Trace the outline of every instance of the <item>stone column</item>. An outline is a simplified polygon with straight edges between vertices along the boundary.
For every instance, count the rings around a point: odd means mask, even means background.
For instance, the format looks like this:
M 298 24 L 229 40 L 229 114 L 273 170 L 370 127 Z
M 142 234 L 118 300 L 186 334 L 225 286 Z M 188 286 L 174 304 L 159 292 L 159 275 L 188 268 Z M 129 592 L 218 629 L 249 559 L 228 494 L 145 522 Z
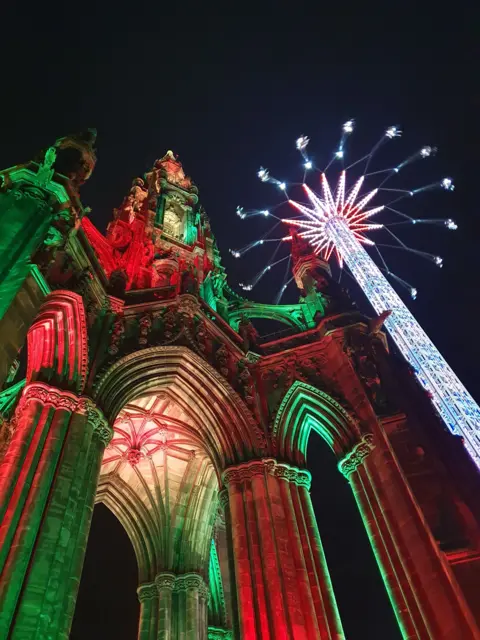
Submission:
M 0 637 L 18 638 L 43 637 L 68 638 L 87 541 L 103 450 L 113 432 L 92 401 L 42 383 L 30 383 L 25 388 L 14 418 L 14 433 L 0 466 L 0 611 Z
M 414 640 L 480 638 L 480 633 L 455 579 L 424 518 L 389 446 L 385 439 L 368 433 L 339 464 L 339 469 L 347 478 L 352 488 L 403 637 Z
M 178 640 L 202 640 L 206 638 L 207 628 L 207 610 L 208 590 L 203 579 L 199 574 L 193 573 L 188 573 L 177 577 L 175 584 L 175 592 L 178 605 L 178 609 L 175 613 L 178 619 Z
M 146 583 L 139 586 L 137 590 L 138 597 L 140 604 L 140 614 L 138 640 L 157 640 L 158 605 L 158 593 L 156 583 Z
M 228 489 L 239 615 L 240 637 L 250 639 L 292 640 L 339 639 L 344 637 L 315 520 L 312 516 L 309 494 L 310 473 L 268 458 L 228 468 L 223 475 L 223 480 Z
M 157 589 L 158 595 L 158 640 L 170 640 L 173 638 L 172 627 L 172 617 L 173 613 L 172 608 L 173 605 L 172 596 L 176 578 L 174 574 L 167 572 L 163 572 L 156 577 L 155 581 Z
M 233 638 L 240 638 L 239 610 L 236 585 L 235 560 L 233 546 L 233 533 L 232 522 L 229 503 L 229 494 L 227 489 L 222 489 L 219 493 L 219 503 L 224 512 L 225 520 L 225 530 L 227 543 L 228 563 L 230 594 L 230 606 L 232 619 L 231 621 L 233 629 Z

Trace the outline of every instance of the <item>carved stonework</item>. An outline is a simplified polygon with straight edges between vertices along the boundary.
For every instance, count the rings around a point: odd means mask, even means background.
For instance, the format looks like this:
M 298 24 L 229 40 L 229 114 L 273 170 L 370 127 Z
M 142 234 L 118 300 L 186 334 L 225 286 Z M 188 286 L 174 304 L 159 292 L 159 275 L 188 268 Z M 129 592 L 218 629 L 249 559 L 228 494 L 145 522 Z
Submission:
M 155 581 L 156 587 L 158 592 L 166 589 L 171 591 L 175 588 L 176 577 L 174 573 L 164 572 L 156 576 Z
M 229 354 L 228 350 L 224 344 L 222 344 L 215 353 L 215 357 L 216 367 L 219 371 L 224 377 L 228 377 L 229 371 Z
M 190 318 L 194 317 L 200 310 L 200 305 L 197 298 L 193 296 L 188 294 L 184 294 L 179 297 L 179 307 L 178 309 L 180 313 Z
M 78 405 L 80 398 L 69 392 L 60 390 L 42 383 L 29 383 L 25 388 L 15 413 L 19 416 L 27 405 L 33 400 L 37 400 L 46 405 L 52 406 L 56 409 L 64 409 L 73 413 Z
M 350 474 L 357 470 L 358 467 L 363 463 L 365 459 L 371 452 L 375 446 L 373 442 L 374 438 L 372 434 L 365 434 L 362 438 L 344 458 L 339 462 L 338 467 L 341 473 L 348 478 Z
M 146 584 L 140 585 L 137 589 L 138 598 L 141 603 L 150 600 L 154 599 L 158 597 L 158 593 L 157 588 L 155 583 L 148 583 Z
M 95 429 L 93 433 L 94 437 L 100 441 L 104 447 L 107 447 L 113 436 L 113 430 L 106 422 L 100 425 Z
M 294 482 L 298 486 L 302 486 L 309 490 L 311 486 L 311 475 L 309 471 L 296 468 L 286 464 L 277 463 L 273 469 L 272 474 L 279 478 L 284 479 L 289 482 Z
M 108 301 L 108 305 L 110 309 L 114 314 L 118 315 L 123 314 L 123 311 L 125 303 L 124 301 L 120 299 L 110 295 L 108 296 L 107 297 Z
M 108 348 L 108 353 L 111 355 L 116 355 L 119 351 L 120 347 L 125 331 L 125 322 L 123 317 L 119 316 L 113 323 L 111 331 L 110 344 Z
M 145 314 L 140 318 L 139 323 L 139 334 L 138 343 L 141 345 L 146 345 L 148 342 L 148 336 L 152 326 L 152 319 L 149 314 Z
M 227 468 L 223 473 L 222 477 L 223 483 L 227 486 L 234 484 L 242 484 L 256 476 L 260 476 L 271 475 L 294 483 L 298 486 L 304 487 L 310 490 L 311 480 L 311 474 L 306 470 L 295 467 L 284 463 L 280 463 L 273 459 L 265 458 L 267 459 L 256 460 Z
M 208 587 L 205 583 L 203 581 L 199 588 L 199 598 L 205 602 L 208 603 L 210 596 L 210 592 Z
M 241 393 L 247 405 L 251 408 L 254 403 L 255 392 L 253 379 L 250 370 L 250 363 L 245 359 L 237 361 L 237 377 L 239 381 L 241 389 Z

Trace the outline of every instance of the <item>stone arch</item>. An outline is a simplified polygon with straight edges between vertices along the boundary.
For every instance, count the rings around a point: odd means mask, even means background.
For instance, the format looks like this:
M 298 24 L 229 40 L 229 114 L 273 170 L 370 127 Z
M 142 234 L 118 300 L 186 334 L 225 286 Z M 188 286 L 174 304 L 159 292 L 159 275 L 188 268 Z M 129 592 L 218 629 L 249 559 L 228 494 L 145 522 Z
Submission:
M 242 314 L 251 319 L 265 319 L 277 321 L 291 328 L 301 331 L 307 330 L 309 326 L 305 318 L 302 305 L 269 305 L 250 302 L 246 302 L 240 307 L 233 309 L 229 312 L 229 320 L 232 327 L 237 331 Z
M 139 578 L 139 583 L 146 582 L 154 580 L 159 562 L 159 539 L 156 533 L 155 523 L 145 506 L 125 482 L 117 477 L 113 483 L 107 478 L 101 478 L 97 490 L 96 503 L 103 503 L 117 518 L 125 530 L 132 544 L 137 561 Z
M 334 452 L 338 458 L 344 457 L 360 439 L 361 435 L 359 425 L 347 412 L 341 405 L 326 393 L 302 381 L 295 381 L 282 400 L 273 425 L 273 442 L 279 459 L 289 461 L 301 467 L 306 466 L 306 452 L 309 437 L 312 429 L 320 434 Z
M 134 399 L 144 395 L 164 391 L 184 408 L 191 417 L 218 474 L 227 466 L 265 453 L 266 442 L 264 434 L 243 401 L 222 376 L 200 357 L 187 348 L 179 346 L 159 346 L 142 350 L 126 356 L 110 367 L 98 384 L 94 394 L 95 399 L 110 421 L 114 420 L 122 408 Z

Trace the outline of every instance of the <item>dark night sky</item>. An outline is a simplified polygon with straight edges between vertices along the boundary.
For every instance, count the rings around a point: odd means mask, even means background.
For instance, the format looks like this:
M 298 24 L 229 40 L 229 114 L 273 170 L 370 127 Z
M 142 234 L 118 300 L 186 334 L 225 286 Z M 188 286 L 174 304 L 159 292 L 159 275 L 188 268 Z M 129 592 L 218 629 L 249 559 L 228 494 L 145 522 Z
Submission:
M 71 21 L 41 26 L 46 16 L 22 15 L 11 9 L 2 9 L 2 82 L 0 167 L 27 160 L 59 136 L 91 126 L 98 128 L 98 164 L 93 176 L 82 192 L 83 202 L 93 208 L 92 219 L 102 230 L 135 176 L 142 173 L 169 148 L 173 148 L 200 189 L 200 197 L 210 217 L 232 286 L 264 266 L 265 254 L 250 254 L 248 261 L 234 261 L 227 248 L 241 246 L 267 228 L 266 221 L 242 222 L 234 215 L 237 204 L 262 208 L 275 202 L 276 193 L 258 182 L 255 173 L 261 163 L 287 182 L 299 167 L 293 141 L 303 132 L 311 137 L 311 149 L 322 166 L 337 143 L 341 123 L 354 116 L 358 128 L 349 148 L 352 156 L 360 157 L 390 124 L 401 124 L 405 135 L 379 159 L 381 168 L 428 143 L 440 147 L 430 165 L 419 164 L 407 175 L 417 187 L 433 176 L 453 175 L 456 185 L 455 193 L 426 194 L 408 210 L 422 216 L 454 218 L 460 226 L 456 234 L 432 227 L 406 234 L 411 245 L 442 255 L 446 266 L 441 270 L 408 254 L 391 256 L 392 269 L 419 288 L 419 299 L 410 305 L 422 325 L 475 396 L 480 399 L 480 382 L 476 372 L 479 348 L 474 334 L 478 308 L 478 212 L 476 204 L 478 141 L 478 55 L 473 46 L 474 14 L 451 6 L 449 13 L 430 3 L 340 4 L 290 3 L 288 10 L 274 3 L 258 3 L 255 13 L 230 16 L 188 11 L 185 5 L 156 11 L 151 5 L 138 5 L 132 15 L 91 15 L 73 28 Z M 314 501 L 347 634 L 350 640 L 398 637 L 362 526 L 348 488 L 335 469 L 334 459 L 321 441 L 312 439 L 309 454 L 314 467 Z M 105 508 L 97 508 L 72 638 L 133 638 L 136 625 L 135 558 L 125 534 Z M 278 272 L 258 290 L 258 299 L 272 300 L 280 276 Z M 292 289 L 286 299 L 296 299 Z

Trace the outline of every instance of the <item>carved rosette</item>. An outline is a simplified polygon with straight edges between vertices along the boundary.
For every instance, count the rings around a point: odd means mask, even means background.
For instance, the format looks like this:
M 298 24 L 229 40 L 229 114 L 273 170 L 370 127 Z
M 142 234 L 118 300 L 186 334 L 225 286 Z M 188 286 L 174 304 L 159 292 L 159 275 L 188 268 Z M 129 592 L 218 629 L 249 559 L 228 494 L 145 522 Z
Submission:
M 157 588 L 155 583 L 147 583 L 141 585 L 137 588 L 137 592 L 138 598 L 141 603 L 156 598 L 158 594 Z
M 231 484 L 242 484 L 256 476 L 263 475 L 271 475 L 287 481 L 295 483 L 297 486 L 304 487 L 309 491 L 311 484 L 311 475 L 309 471 L 295 467 L 285 463 L 280 463 L 273 459 L 263 459 L 252 461 L 231 467 L 227 468 L 224 472 L 222 476 L 223 483 L 227 486 Z
M 374 438 L 372 434 L 366 434 L 361 439 L 345 457 L 338 463 L 338 467 L 341 473 L 347 478 L 360 466 L 375 447 L 373 440 Z

